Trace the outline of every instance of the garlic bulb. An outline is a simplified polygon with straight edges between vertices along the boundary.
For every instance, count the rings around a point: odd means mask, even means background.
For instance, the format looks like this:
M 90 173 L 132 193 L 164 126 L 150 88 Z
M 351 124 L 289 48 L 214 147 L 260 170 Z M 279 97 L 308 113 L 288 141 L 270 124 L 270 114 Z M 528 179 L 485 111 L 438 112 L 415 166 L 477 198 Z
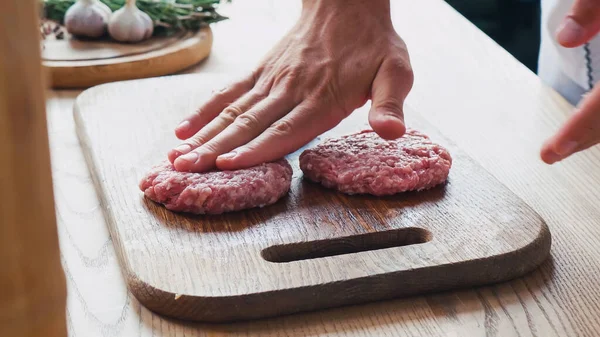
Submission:
M 98 38 L 105 34 L 107 25 L 112 12 L 109 7 L 98 0 L 79 0 L 70 7 L 65 14 L 64 21 L 67 31 L 71 34 L 77 36 L 83 36 L 93 38 Z
M 118 41 L 125 42 L 138 42 L 148 38 L 152 35 L 154 27 L 152 20 L 150 16 L 137 8 L 135 0 L 127 0 L 125 6 L 114 12 L 110 19 L 108 26 L 108 30 L 111 37 Z

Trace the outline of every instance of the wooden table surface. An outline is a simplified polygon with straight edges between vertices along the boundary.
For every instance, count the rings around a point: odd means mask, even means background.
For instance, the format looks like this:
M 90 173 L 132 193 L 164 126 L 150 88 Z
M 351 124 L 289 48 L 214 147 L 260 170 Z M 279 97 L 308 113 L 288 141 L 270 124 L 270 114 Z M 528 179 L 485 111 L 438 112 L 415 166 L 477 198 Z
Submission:
M 526 68 L 441 0 L 393 0 L 392 5 L 396 28 L 407 42 L 415 73 L 415 85 L 407 103 L 409 108 L 422 114 L 443 133 L 528 203 L 547 221 L 553 236 L 552 257 L 540 269 L 521 279 L 489 287 L 417 297 L 266 320 L 228 325 L 194 324 L 165 319 L 145 309 L 127 291 L 96 195 L 74 129 L 71 108 L 78 91 L 51 91 L 48 95 L 48 117 L 59 234 L 68 290 L 68 326 L 71 336 L 260 336 L 594 336 L 600 328 L 600 291 L 598 285 L 600 274 L 600 171 L 600 150 L 594 148 L 555 166 L 546 166 L 539 158 L 540 144 L 568 117 L 572 107 Z M 222 12 L 232 19 L 214 26 L 214 50 L 208 60 L 188 72 L 216 72 L 229 75 L 251 69 L 299 15 L 300 1 L 255 0 L 238 1 L 222 6 Z

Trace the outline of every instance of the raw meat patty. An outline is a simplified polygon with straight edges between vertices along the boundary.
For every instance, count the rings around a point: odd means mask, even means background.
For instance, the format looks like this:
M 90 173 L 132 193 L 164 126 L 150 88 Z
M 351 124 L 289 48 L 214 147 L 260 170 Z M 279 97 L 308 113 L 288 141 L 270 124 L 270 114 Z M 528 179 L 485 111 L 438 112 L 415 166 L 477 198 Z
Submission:
M 452 161 L 450 154 L 445 148 L 432 142 L 429 137 L 415 130 L 408 129 L 404 136 L 396 140 L 388 141 L 380 137 L 373 130 L 366 130 L 342 137 L 329 139 L 312 149 L 305 150 L 300 157 L 300 167 L 308 179 L 347 194 L 371 194 L 377 196 L 389 195 L 412 190 L 423 190 L 445 182 L 448 176 Z
M 169 210 L 199 214 L 218 214 L 257 207 L 261 207 L 275 203 L 289 191 L 293 171 L 286 159 L 249 168 L 233 171 L 214 171 L 203 173 L 189 173 L 176 171 L 170 162 L 166 161 L 152 168 L 140 183 L 140 188 L 149 199 L 162 204 Z

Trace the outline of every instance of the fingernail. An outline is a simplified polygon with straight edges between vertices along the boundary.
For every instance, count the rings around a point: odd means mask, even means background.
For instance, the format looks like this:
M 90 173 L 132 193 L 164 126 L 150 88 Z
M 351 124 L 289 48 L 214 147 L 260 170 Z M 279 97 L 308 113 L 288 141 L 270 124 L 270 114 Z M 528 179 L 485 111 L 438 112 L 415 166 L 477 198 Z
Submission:
M 219 156 L 219 159 L 230 159 L 236 156 L 237 154 L 237 152 L 233 151 L 232 152 L 226 153 Z
M 558 30 L 557 37 L 558 42 L 562 44 L 573 44 L 578 43 L 582 39 L 585 34 L 585 29 L 581 25 L 571 18 L 567 16 L 563 21 L 561 25 Z
M 388 117 L 389 118 L 394 118 L 392 119 L 402 120 L 402 119 L 398 114 L 391 112 L 389 112 L 384 115 Z
M 198 159 L 198 154 L 194 152 L 190 152 L 192 153 L 188 153 L 179 157 L 178 159 L 181 159 L 192 163 L 196 163 Z
M 381 119 L 390 119 L 401 120 L 399 116 L 387 110 L 379 109 L 377 109 L 377 117 Z
M 557 144 L 556 149 L 555 149 L 557 154 L 564 157 L 565 156 L 570 155 L 577 148 L 578 144 L 577 142 L 573 141 L 568 141 L 566 142 Z
M 173 149 L 181 154 L 185 154 L 191 151 L 191 146 L 188 144 L 182 144 Z
M 550 153 L 546 154 L 546 158 L 549 164 L 553 164 L 561 160 L 562 158 L 561 156 L 553 152 L 548 152 Z
M 191 124 L 190 123 L 190 122 L 186 120 L 182 122 L 177 126 L 177 130 L 180 131 L 185 131 L 189 129 Z

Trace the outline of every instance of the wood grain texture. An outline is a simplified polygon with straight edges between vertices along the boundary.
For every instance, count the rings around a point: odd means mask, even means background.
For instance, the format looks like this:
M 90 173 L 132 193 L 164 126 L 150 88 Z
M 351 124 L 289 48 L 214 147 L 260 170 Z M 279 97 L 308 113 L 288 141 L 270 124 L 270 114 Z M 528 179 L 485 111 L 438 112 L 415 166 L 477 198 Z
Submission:
M 53 88 L 87 88 L 92 86 L 110 82 L 168 75 L 181 71 L 196 64 L 208 56 L 212 47 L 212 32 L 209 26 L 194 33 L 190 32 L 173 38 L 151 40 L 138 45 L 90 42 L 49 41 L 46 59 L 43 63 L 45 69 L 48 73 Z
M 74 111 L 77 130 L 103 205 L 130 289 L 145 306 L 166 316 L 201 321 L 227 321 L 260 318 L 429 292 L 509 280 L 527 273 L 544 261 L 550 250 L 550 234 L 544 222 L 532 209 L 462 152 L 443 138 L 414 112 L 409 113 L 411 124 L 448 148 L 454 158 L 448 184 L 427 191 L 382 198 L 344 195 L 304 180 L 297 159 L 304 148 L 287 157 L 295 170 L 290 193 L 276 205 L 218 216 L 186 216 L 169 211 L 145 199 L 138 186 L 139 181 L 152 165 L 165 159 L 166 151 L 178 141 L 168 130 L 227 82 L 222 76 L 204 74 L 112 83 L 87 90 L 77 98 Z M 368 110 L 361 109 L 322 137 L 354 133 L 368 127 L 365 122 Z M 277 263 L 266 261 L 265 252 L 272 257 L 314 254 L 316 249 L 327 255 L 354 250 L 367 240 L 372 241 L 368 251 Z M 395 235 L 397 246 L 416 241 L 420 244 L 378 249 L 378 245 L 388 245 Z M 135 121 L 137 125 L 135 133 L 129 128 Z M 302 251 L 298 245 L 310 246 Z
M 60 263 L 59 246 L 53 196 L 49 145 L 44 102 L 44 79 L 42 74 L 37 23 L 38 13 L 34 2 L 23 2 L 19 0 L 0 1 L 0 83 L 0 265 L 2 269 L 0 273 L 0 336 L 31 337 L 37 336 L 60 337 L 67 336 L 65 313 L 66 307 L 66 287 L 64 274 Z
M 42 40 L 42 61 L 79 61 L 104 60 L 114 58 L 120 58 L 128 56 L 148 53 L 166 47 L 183 39 L 188 38 L 194 35 L 194 33 L 182 31 L 170 36 L 160 37 L 153 37 L 146 40 L 135 43 L 120 43 L 107 38 L 96 40 L 86 40 L 69 37 L 60 40 L 55 38 Z
M 598 198 L 600 151 L 595 147 L 551 168 L 539 161 L 538 152 L 542 143 L 569 115 L 574 108 L 496 44 L 440 0 L 393 0 L 392 5 L 394 24 L 408 45 L 416 82 L 407 102 L 445 136 L 534 208 L 547 222 L 552 234 L 551 257 L 537 270 L 523 277 L 501 284 L 413 297 L 234 324 L 198 324 L 165 318 L 146 309 L 127 289 L 99 202 L 76 135 L 72 114 L 73 103 L 79 91 L 51 91 L 48 99 L 49 125 L 62 262 L 67 276 L 68 296 L 67 315 L 69 335 L 77 337 L 137 336 L 188 337 L 242 336 L 247 337 L 350 336 L 443 336 L 596 337 L 600 328 L 600 293 L 597 286 L 600 275 L 600 206 Z M 213 26 L 215 38 L 211 56 L 188 72 L 214 72 L 229 76 L 248 72 L 297 19 L 301 5 L 299 1 L 254 0 L 222 5 L 220 11 L 231 19 Z

